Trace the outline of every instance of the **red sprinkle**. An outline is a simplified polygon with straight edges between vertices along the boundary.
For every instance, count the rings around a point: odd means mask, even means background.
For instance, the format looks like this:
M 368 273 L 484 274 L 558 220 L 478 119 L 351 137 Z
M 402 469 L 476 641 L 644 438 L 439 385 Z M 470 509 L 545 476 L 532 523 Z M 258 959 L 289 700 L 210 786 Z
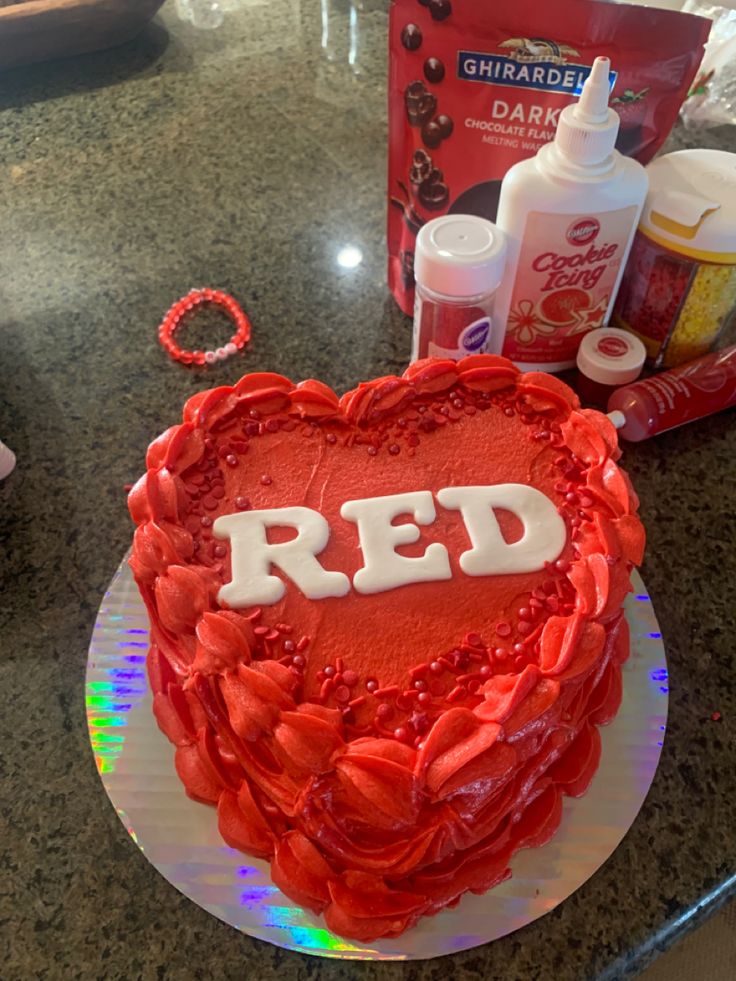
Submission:
M 298 642 L 296 646 L 297 651 L 301 652 L 309 646 L 310 640 L 309 636 L 303 636 Z
M 263 637 L 270 632 L 270 628 L 265 626 L 259 626 L 254 629 L 254 634 L 259 637 Z
M 366 696 L 359 696 L 349 701 L 348 705 L 351 709 L 355 709 L 361 706 L 367 702 Z
M 452 702 L 460 700 L 466 697 L 468 693 L 466 687 L 458 685 L 446 696 L 446 701 Z
M 342 657 L 337 657 L 335 662 L 335 666 L 338 673 L 342 674 L 344 667 L 344 661 Z
M 332 679 L 328 678 L 323 683 L 320 690 L 320 697 L 323 701 L 328 697 L 334 686 Z
M 398 685 L 392 685 L 377 689 L 374 694 L 378 697 L 387 697 L 385 698 L 393 697 L 399 693 L 400 689 Z
M 713 722 L 716 722 L 721 721 L 722 717 L 721 713 L 718 711 L 714 711 L 711 715 L 710 717 Z

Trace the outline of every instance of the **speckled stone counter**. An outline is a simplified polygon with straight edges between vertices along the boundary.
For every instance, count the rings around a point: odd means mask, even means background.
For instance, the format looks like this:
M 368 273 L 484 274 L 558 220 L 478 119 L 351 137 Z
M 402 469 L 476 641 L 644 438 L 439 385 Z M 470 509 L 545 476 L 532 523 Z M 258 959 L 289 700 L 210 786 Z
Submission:
M 202 387 L 233 382 L 244 370 L 273 370 L 298 378 L 314 376 L 342 390 L 371 375 L 403 370 L 410 347 L 409 325 L 386 293 L 384 239 L 386 2 L 326 0 L 221 0 L 223 24 L 202 27 L 202 2 L 170 2 L 140 38 L 118 50 L 0 75 L 0 312 L 1 326 L 0 437 L 18 453 L 18 468 L 0 488 L 0 693 L 0 930 L 3 979 L 74 978 L 440 979 L 613 979 L 631 975 L 736 889 L 736 809 L 734 632 L 736 426 L 729 412 L 624 451 L 650 538 L 643 574 L 662 624 L 671 671 L 670 720 L 660 768 L 640 817 L 608 863 L 557 910 L 510 937 L 446 960 L 400 965 L 321 961 L 286 952 L 238 934 L 183 898 L 152 869 L 126 833 L 104 794 L 87 741 L 83 695 L 86 650 L 99 601 L 131 538 L 123 486 L 139 476 L 149 439 L 176 420 L 182 401 Z M 253 318 L 253 341 L 245 356 L 194 372 L 169 361 L 156 343 L 156 326 L 167 305 L 193 285 L 218 285 L 235 293 Z M 207 344 L 229 333 L 215 321 L 198 329 Z M 733 135 L 724 129 L 704 135 L 709 145 L 734 145 Z M 337 260 L 347 246 L 363 254 L 351 269 Z

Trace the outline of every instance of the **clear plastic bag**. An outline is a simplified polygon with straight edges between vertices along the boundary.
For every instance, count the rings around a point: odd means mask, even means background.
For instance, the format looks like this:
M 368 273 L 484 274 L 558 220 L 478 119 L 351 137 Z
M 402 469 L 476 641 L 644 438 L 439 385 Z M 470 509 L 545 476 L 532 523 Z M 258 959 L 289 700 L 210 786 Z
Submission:
M 684 104 L 681 113 L 685 125 L 692 128 L 718 126 L 726 124 L 736 124 L 736 10 L 723 4 L 718 5 L 699 0 L 685 0 L 681 10 L 710 18 L 713 23 L 698 76 L 694 83 L 689 97 Z

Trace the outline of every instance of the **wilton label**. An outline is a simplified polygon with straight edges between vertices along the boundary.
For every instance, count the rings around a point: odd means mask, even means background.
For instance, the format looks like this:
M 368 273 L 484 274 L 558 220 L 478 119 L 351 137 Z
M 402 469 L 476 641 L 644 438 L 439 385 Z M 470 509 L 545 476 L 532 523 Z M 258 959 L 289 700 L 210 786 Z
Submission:
M 542 363 L 574 360 L 582 335 L 604 324 L 622 269 L 622 261 L 637 211 L 636 205 L 597 215 L 587 214 L 554 214 L 532 211 L 527 216 L 511 299 L 503 354 L 514 361 Z

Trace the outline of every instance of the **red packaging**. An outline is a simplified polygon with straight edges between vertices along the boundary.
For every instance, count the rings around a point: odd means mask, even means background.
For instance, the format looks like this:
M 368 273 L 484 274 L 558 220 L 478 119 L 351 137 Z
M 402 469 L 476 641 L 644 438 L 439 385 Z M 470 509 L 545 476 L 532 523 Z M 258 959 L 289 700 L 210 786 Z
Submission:
M 577 99 L 595 57 L 602 54 L 612 59 L 612 105 L 622 117 L 617 149 L 647 164 L 667 137 L 699 65 L 710 27 L 708 19 L 673 11 L 584 0 L 393 0 L 390 18 L 389 133 L 389 286 L 404 312 L 412 312 L 414 239 L 421 224 L 443 213 L 475 214 L 495 220 L 501 180 L 511 165 L 534 154 L 554 136 L 560 110 Z
M 708 354 L 694 361 L 619 389 L 609 398 L 608 412 L 622 411 L 625 420 L 619 433 L 626 440 L 639 441 L 726 409 L 736 405 L 736 345 L 717 352 Z

